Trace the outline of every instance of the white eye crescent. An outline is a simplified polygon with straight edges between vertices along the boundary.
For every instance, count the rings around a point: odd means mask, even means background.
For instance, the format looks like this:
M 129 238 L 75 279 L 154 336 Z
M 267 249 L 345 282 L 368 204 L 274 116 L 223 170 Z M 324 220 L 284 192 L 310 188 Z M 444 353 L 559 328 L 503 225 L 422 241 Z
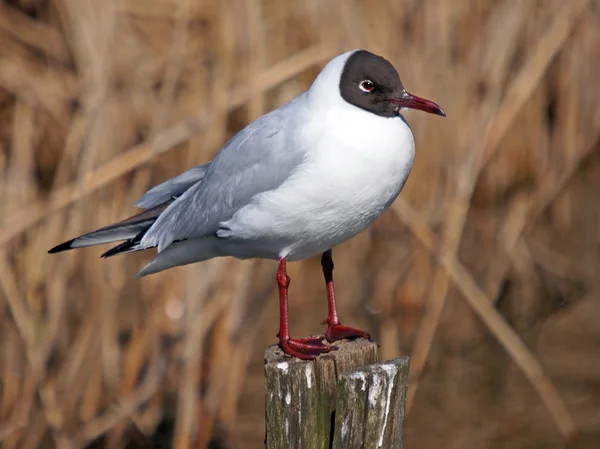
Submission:
M 369 93 L 373 92 L 375 87 L 372 81 L 368 80 L 364 80 L 359 83 L 359 88 L 364 92 Z

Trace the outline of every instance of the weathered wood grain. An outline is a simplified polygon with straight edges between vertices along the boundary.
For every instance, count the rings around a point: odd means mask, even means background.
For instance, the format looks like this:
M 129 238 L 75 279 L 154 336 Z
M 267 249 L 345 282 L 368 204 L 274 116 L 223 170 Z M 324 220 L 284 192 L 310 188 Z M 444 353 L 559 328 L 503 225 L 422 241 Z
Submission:
M 398 358 L 388 362 L 377 363 L 377 345 L 362 339 L 350 342 L 341 342 L 339 350 L 320 357 L 313 361 L 303 361 L 286 357 L 277 346 L 270 347 L 265 354 L 266 445 L 267 449 L 300 448 L 336 449 L 373 448 L 401 448 L 409 365 L 408 357 Z
M 344 341 L 336 343 L 340 350 L 318 357 L 315 361 L 304 361 L 287 357 L 276 345 L 269 347 L 265 353 L 265 394 L 266 416 L 266 448 L 271 449 L 287 449 L 302 448 L 327 449 L 331 448 L 332 425 L 335 421 L 334 413 L 338 381 L 341 375 L 377 361 L 377 346 L 374 342 L 363 340 L 356 340 L 349 342 Z
M 409 361 L 408 357 L 401 357 L 388 362 L 370 365 L 341 375 L 338 382 L 333 443 L 333 449 L 374 448 L 391 448 L 398 449 L 402 447 L 403 426 L 405 415 L 405 405 L 408 382 Z

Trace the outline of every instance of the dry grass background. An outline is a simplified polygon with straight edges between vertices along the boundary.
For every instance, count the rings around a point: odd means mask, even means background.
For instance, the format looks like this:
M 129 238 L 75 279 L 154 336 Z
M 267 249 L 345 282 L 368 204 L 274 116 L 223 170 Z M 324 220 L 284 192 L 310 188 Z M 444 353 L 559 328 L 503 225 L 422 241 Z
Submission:
M 373 228 L 334 251 L 342 320 L 369 329 L 381 345 L 382 359 L 410 353 L 412 361 L 405 448 L 525 448 L 600 447 L 600 141 L 600 2 L 593 0 L 477 0 L 327 1 L 223 0 L 0 0 L 0 437 L 2 448 L 157 447 L 211 447 L 258 448 L 263 442 L 262 353 L 275 339 L 277 316 L 273 262 L 216 260 L 138 280 L 132 276 L 152 255 L 140 254 L 101 261 L 101 247 L 49 257 L 46 252 L 53 244 L 134 213 L 133 203 L 148 187 L 208 159 L 243 125 L 305 90 L 326 60 L 348 49 L 362 47 L 383 55 L 397 65 L 407 89 L 442 104 L 449 116 L 445 120 L 419 113 L 407 115 L 417 139 L 416 165 L 401 197 Z M 318 259 L 290 267 L 292 332 L 297 335 L 317 332 L 327 309 Z

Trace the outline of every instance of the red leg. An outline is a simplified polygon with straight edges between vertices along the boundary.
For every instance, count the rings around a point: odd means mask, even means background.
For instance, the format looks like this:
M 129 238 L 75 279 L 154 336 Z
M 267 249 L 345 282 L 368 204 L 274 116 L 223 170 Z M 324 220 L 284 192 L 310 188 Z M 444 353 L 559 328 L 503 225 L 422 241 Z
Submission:
M 326 284 L 328 300 L 328 317 L 323 324 L 327 324 L 328 326 L 325 336 L 326 340 L 331 342 L 346 338 L 360 337 L 368 339 L 371 338 L 369 334 L 361 330 L 341 325 L 337 313 L 335 298 L 333 279 L 333 270 L 334 266 L 330 249 L 322 254 L 321 263 Z
M 337 349 L 337 348 L 323 344 L 321 338 L 315 337 L 299 339 L 291 339 L 289 331 L 288 306 L 288 291 L 290 279 L 286 271 L 286 259 L 282 258 L 279 263 L 279 268 L 277 274 L 277 280 L 279 289 L 280 311 L 280 329 L 277 335 L 279 338 L 279 344 L 283 351 L 288 355 L 302 359 L 310 360 L 321 354 Z

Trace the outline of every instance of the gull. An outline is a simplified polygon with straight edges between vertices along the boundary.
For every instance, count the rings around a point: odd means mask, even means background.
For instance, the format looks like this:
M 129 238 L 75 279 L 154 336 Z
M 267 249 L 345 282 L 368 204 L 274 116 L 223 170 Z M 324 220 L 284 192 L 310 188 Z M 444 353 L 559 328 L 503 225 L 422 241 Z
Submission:
M 137 274 L 144 276 L 174 267 L 226 256 L 242 259 L 259 258 L 278 260 L 277 280 L 279 291 L 280 315 L 279 344 L 285 354 L 303 359 L 311 359 L 335 349 L 330 343 L 346 338 L 370 338 L 366 332 L 341 324 L 337 313 L 333 280 L 332 248 L 348 240 L 367 228 L 394 202 L 408 178 L 415 156 L 415 144 L 412 132 L 401 112 L 406 109 L 415 109 L 442 116 L 446 113 L 435 103 L 408 93 L 393 65 L 387 60 L 366 50 L 354 50 L 337 56 L 326 65 L 307 90 L 286 104 L 260 117 L 237 133 L 218 153 L 212 161 L 194 168 L 149 190 L 136 204 L 143 212 L 122 221 L 83 235 L 52 248 L 49 253 L 113 242 L 123 242 L 104 253 L 103 258 L 156 247 L 158 255 Z M 290 281 L 286 267 L 287 262 L 306 259 L 320 254 L 328 301 L 327 329 L 323 337 L 290 338 L 288 314 L 288 292 Z

